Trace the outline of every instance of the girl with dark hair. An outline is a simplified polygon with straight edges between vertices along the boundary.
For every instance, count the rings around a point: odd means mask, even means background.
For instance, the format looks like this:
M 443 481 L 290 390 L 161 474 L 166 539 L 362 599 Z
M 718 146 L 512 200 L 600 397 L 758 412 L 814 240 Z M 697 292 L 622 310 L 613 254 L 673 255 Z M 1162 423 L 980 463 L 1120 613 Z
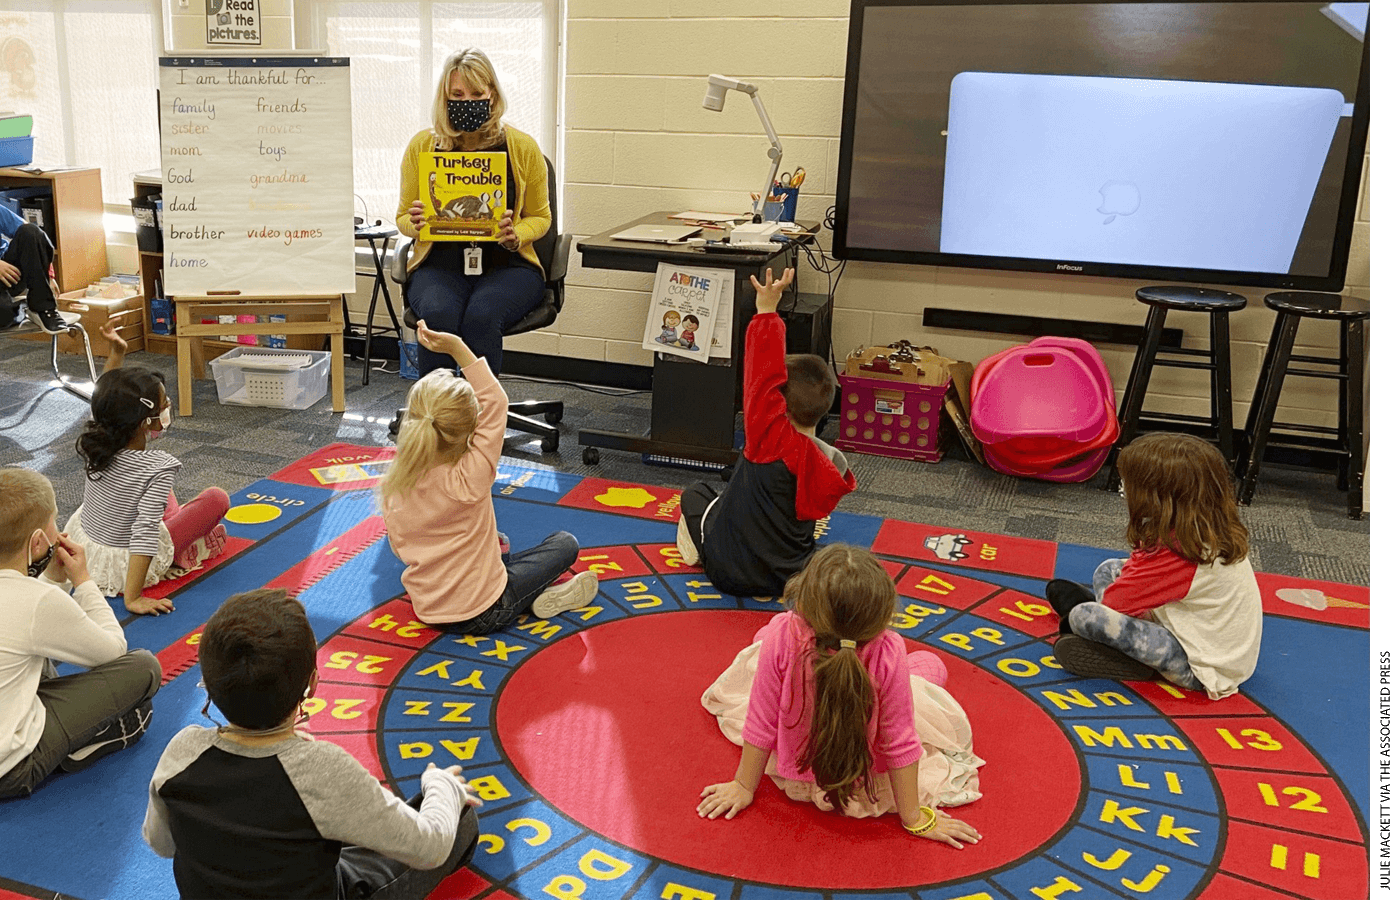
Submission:
M 220 522 L 230 507 L 227 492 L 211 487 L 183 506 L 176 501 L 172 484 L 182 464 L 169 453 L 148 448 L 149 442 L 168 433 L 171 407 L 160 373 L 138 367 L 121 368 L 126 342 L 104 330 L 113 343 L 113 352 L 97 382 L 91 403 L 92 417 L 75 443 L 86 472 L 83 503 L 64 526 L 68 535 L 86 549 L 90 574 L 106 596 L 122 595 L 128 611 L 140 614 L 157 614 L 174 611 L 170 599 L 143 597 L 144 589 L 195 568 L 222 551 L 227 533 Z
M 981 796 L 977 769 L 985 763 L 972 752 L 971 729 L 966 714 L 945 688 L 947 668 L 932 651 L 906 652 L 903 638 L 887 627 L 896 610 L 894 581 L 871 553 L 845 544 L 822 547 L 787 585 L 786 596 L 792 610 L 775 616 L 702 697 L 703 705 L 718 718 L 722 732 L 744 749 L 733 781 L 706 786 L 697 810 L 700 816 L 732 818 L 750 804 L 765 772 L 789 797 L 855 817 L 877 816 L 896 810 L 904 829 L 914 836 L 941 841 L 959 849 L 981 838 L 973 826 L 938 811 L 938 807 L 970 803 Z
M 1217 447 L 1191 435 L 1157 432 L 1137 437 L 1121 454 L 1118 464 L 1128 515 L 1127 539 L 1132 548 L 1129 558 L 1106 560 L 1095 569 L 1092 589 L 1061 578 L 1048 582 L 1045 595 L 1061 619 L 1061 636 L 1055 645 L 1055 657 L 1066 670 L 1081 676 L 1133 680 L 1163 679 L 1217 699 L 1233 694 L 1255 669 L 1262 640 L 1262 598 L 1249 558 L 1248 532 L 1239 516 L 1232 473 Z

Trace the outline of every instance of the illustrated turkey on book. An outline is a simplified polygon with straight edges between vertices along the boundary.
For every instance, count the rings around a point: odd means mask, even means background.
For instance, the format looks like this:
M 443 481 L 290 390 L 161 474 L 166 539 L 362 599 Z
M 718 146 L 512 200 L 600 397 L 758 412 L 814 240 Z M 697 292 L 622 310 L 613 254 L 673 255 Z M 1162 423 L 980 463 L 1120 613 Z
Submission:
M 459 240 L 472 241 L 495 240 L 499 230 L 498 223 L 504 212 L 506 201 L 506 153 L 500 152 L 426 152 L 420 158 L 420 191 L 426 222 L 419 236 L 424 240 Z

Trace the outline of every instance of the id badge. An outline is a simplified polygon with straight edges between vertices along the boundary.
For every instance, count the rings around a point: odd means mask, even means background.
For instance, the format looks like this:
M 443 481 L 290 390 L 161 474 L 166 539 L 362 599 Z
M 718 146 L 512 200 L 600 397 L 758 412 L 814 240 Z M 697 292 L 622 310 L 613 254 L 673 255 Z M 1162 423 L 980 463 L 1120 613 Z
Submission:
M 469 247 L 464 249 L 463 255 L 464 259 L 464 273 L 469 276 L 474 275 L 480 275 L 482 271 L 483 250 L 479 247 Z

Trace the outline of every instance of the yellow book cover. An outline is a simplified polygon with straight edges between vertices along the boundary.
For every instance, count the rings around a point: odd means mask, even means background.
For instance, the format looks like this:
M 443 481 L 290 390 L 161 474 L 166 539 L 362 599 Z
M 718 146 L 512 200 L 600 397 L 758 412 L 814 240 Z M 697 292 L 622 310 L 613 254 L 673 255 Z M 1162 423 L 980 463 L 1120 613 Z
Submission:
M 454 240 L 473 241 L 496 240 L 499 222 L 506 207 L 506 152 L 424 152 L 420 158 L 420 189 L 426 222 L 419 236 L 424 240 Z

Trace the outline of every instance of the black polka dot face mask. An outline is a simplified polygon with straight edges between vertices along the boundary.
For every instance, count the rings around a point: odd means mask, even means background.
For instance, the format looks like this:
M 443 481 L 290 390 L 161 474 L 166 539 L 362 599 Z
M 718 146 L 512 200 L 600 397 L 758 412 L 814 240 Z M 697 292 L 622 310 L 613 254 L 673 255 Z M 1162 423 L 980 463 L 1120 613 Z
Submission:
M 452 126 L 464 132 L 475 132 L 486 122 L 490 115 L 491 109 L 491 102 L 489 98 L 477 100 L 447 100 L 448 117 Z

